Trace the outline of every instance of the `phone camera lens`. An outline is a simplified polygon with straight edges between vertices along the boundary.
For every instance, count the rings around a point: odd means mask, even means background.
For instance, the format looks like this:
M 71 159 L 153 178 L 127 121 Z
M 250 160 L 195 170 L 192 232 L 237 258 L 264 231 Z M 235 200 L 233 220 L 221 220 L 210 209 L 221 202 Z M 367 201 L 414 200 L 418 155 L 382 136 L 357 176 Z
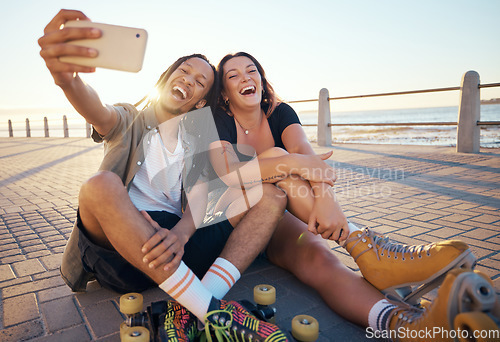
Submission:
M 138 32 L 136 35 L 136 38 L 140 38 L 140 34 Z

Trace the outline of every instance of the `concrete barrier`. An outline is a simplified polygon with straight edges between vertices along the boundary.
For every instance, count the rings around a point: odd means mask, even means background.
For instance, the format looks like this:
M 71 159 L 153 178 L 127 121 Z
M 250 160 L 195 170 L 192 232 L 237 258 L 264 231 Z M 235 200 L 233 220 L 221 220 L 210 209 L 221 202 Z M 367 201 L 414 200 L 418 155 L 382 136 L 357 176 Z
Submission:
M 317 138 L 317 142 L 319 146 L 330 146 L 332 143 L 332 137 L 331 128 L 329 125 L 331 121 L 330 105 L 328 89 L 324 88 L 321 89 L 319 94 L 318 109 L 318 115 Z
M 463 75 L 461 84 L 459 110 L 458 111 L 457 136 L 456 152 L 473 153 L 478 153 L 480 148 L 480 128 L 477 124 L 480 119 L 480 90 L 479 86 L 480 82 L 479 74 L 474 71 L 468 71 Z

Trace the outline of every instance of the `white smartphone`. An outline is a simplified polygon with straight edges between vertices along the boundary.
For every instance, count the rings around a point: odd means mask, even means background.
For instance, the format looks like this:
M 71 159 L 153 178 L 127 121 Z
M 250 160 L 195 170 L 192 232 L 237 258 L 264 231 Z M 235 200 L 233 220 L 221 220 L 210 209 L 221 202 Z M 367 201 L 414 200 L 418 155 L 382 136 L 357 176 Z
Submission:
M 102 32 L 102 37 L 95 39 L 76 40 L 68 43 L 75 45 L 89 47 L 98 50 L 98 56 L 94 58 L 89 57 L 67 56 L 62 56 L 58 59 L 63 62 L 85 66 L 98 67 L 133 72 L 137 72 L 142 69 L 147 41 L 147 31 L 143 29 L 90 22 L 91 21 L 69 21 L 65 23 L 65 27 L 91 27 L 100 29 Z

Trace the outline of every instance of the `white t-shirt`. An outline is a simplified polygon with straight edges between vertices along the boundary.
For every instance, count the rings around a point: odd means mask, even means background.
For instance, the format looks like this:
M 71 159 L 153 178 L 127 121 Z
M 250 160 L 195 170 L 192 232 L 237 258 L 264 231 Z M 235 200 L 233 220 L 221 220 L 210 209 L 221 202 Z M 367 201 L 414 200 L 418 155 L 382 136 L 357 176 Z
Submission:
M 181 177 L 184 164 L 184 152 L 181 141 L 180 130 L 179 131 L 176 148 L 173 153 L 166 148 L 162 140 L 159 131 L 152 136 L 146 151 L 145 159 L 139 170 L 136 174 L 129 189 L 129 194 L 132 201 L 138 210 L 159 211 L 167 211 L 182 217 L 181 200 L 181 189 L 182 181 Z

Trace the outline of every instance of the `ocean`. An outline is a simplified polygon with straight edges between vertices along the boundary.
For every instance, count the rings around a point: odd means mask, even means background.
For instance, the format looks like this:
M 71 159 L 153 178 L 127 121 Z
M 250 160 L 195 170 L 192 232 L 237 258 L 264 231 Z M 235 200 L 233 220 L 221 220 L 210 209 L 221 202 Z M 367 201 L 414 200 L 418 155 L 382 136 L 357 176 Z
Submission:
M 357 143 L 429 145 L 456 146 L 456 126 L 342 126 L 340 127 L 332 127 L 332 142 L 337 143 Z M 25 118 L 30 118 L 31 137 L 44 137 L 43 122 L 44 115 L 48 118 L 51 137 L 63 137 L 63 115 L 68 115 L 69 137 L 85 137 L 85 122 L 75 111 L 58 109 L 36 110 L 19 109 L 11 110 L 0 109 L 0 137 L 8 137 L 8 119 L 12 120 L 15 138 L 26 136 L 26 125 Z M 444 107 L 378 110 L 338 112 L 332 111 L 331 116 L 332 123 L 387 123 L 410 122 L 456 122 L 458 115 L 458 106 Z M 500 148 L 500 126 L 486 126 L 481 129 L 481 147 Z M 481 121 L 500 121 L 500 104 L 481 105 Z M 317 124 L 317 111 L 299 111 L 298 115 L 303 124 Z M 317 127 L 303 127 L 308 137 L 314 143 L 317 139 Z
M 348 126 L 332 127 L 332 143 L 364 143 L 387 144 L 456 146 L 457 126 L 439 126 Z M 456 122 L 458 117 L 458 106 L 444 107 L 378 110 L 343 112 L 331 112 L 331 124 L 366 123 L 396 123 L 419 122 Z M 500 148 L 500 126 L 482 126 L 481 131 L 481 147 Z M 481 105 L 481 121 L 500 121 L 500 104 Z M 298 113 L 302 124 L 317 124 L 317 111 L 304 111 Z M 303 127 L 310 141 L 317 141 L 317 127 Z

